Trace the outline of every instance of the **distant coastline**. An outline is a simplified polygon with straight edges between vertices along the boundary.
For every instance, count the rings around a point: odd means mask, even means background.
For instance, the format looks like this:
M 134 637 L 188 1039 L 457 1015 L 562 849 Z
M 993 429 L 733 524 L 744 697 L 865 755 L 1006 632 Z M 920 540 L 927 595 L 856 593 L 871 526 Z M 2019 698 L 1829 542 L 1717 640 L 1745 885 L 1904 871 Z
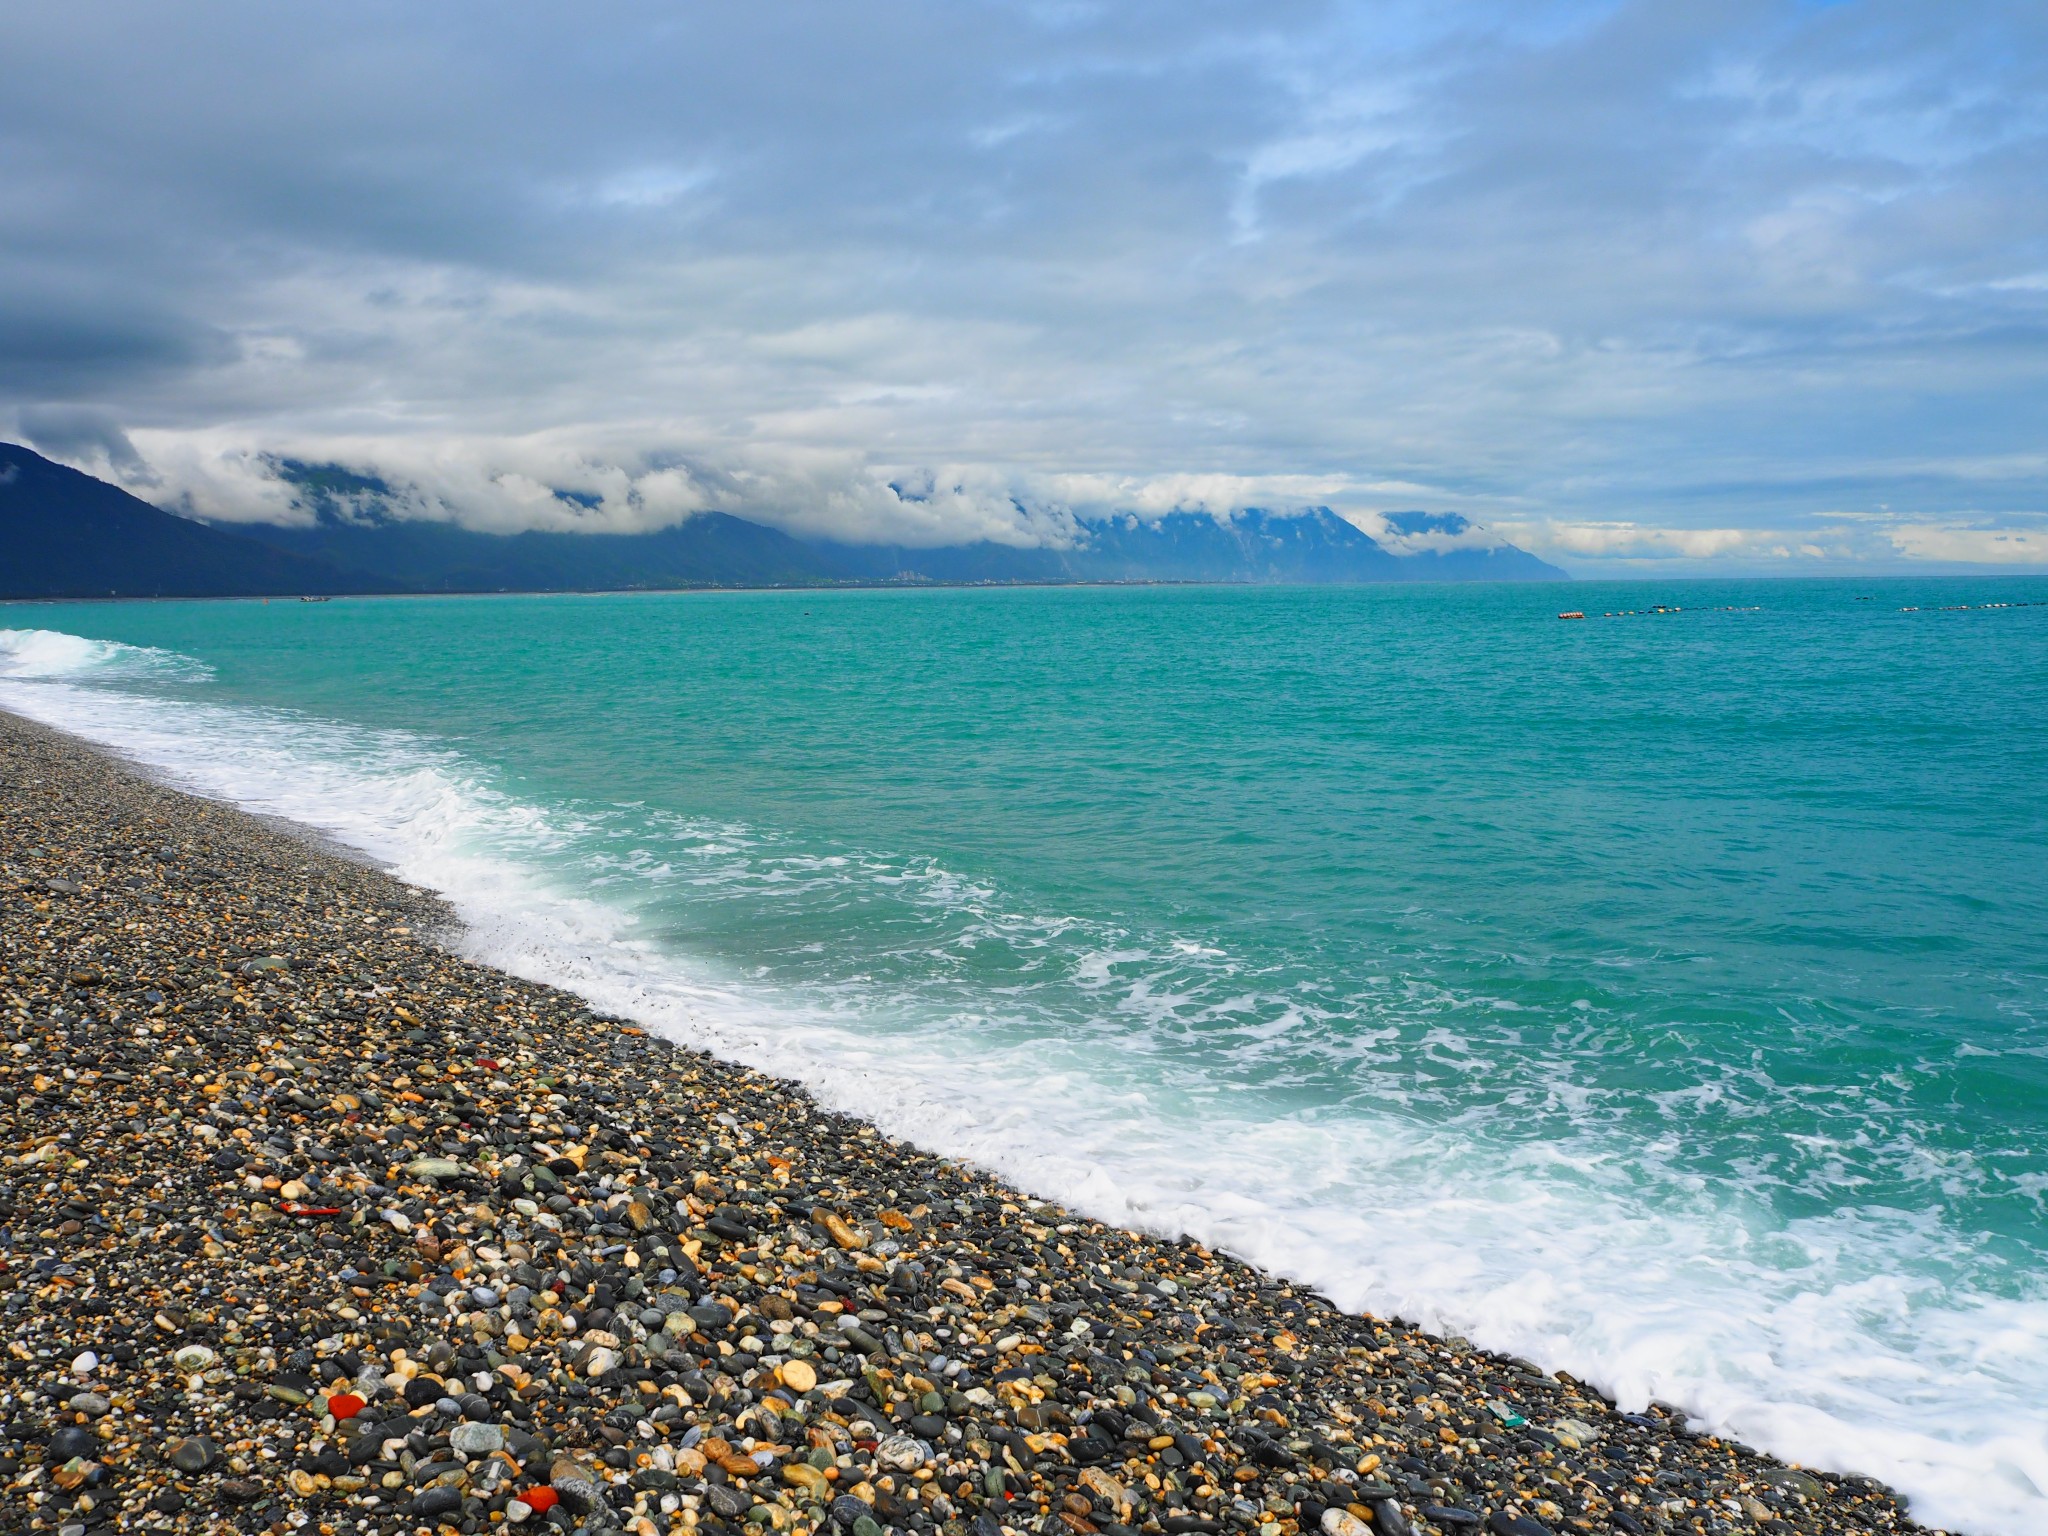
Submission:
M 327 480 L 307 478 L 303 525 L 204 523 L 161 510 L 119 488 L 14 445 L 0 444 L 0 598 L 225 597 L 1091 585 L 1344 584 L 1427 581 L 1568 581 L 1568 574 L 1506 543 L 1472 543 L 1479 533 L 1456 514 L 1393 514 L 1392 520 L 1424 542 L 1406 553 L 1386 547 L 1326 507 L 1283 513 L 1246 509 L 1223 519 L 1199 511 L 1077 522 L 1081 537 L 1070 548 L 1022 547 L 986 542 L 926 548 L 809 540 L 714 510 L 650 532 L 485 532 L 393 515 L 389 496 L 365 505 L 360 486 L 342 500 Z

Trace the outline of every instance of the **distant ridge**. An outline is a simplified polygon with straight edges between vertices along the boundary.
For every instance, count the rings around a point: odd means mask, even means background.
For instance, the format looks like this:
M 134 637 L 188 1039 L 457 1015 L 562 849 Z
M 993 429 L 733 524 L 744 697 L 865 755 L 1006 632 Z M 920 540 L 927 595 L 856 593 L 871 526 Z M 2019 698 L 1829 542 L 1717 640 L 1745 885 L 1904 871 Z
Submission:
M 312 595 L 391 590 L 394 585 L 387 577 L 342 569 L 327 559 L 311 559 L 165 512 L 120 489 L 16 445 L 0 444 L 0 596 L 15 598 L 102 598 L 106 597 Z
M 1562 580 L 1567 574 L 1514 546 L 1395 553 L 1326 507 L 1291 515 L 1251 509 L 1223 519 L 1186 511 L 1147 521 L 1126 515 L 1083 521 L 1084 539 L 1070 549 L 1020 548 L 988 542 L 928 548 L 808 541 L 726 513 L 704 512 L 670 528 L 639 534 L 537 532 L 500 535 L 391 515 L 392 491 L 383 482 L 336 467 L 281 461 L 279 467 L 314 520 L 308 525 L 209 525 L 165 512 L 119 489 L 17 446 L 0 445 L 0 597 L 235 596 L 344 593 L 641 590 L 710 587 L 1116 582 L 1353 583 L 1423 580 Z M 1469 526 L 1454 514 L 1402 513 L 1388 519 L 1400 534 L 1463 534 Z

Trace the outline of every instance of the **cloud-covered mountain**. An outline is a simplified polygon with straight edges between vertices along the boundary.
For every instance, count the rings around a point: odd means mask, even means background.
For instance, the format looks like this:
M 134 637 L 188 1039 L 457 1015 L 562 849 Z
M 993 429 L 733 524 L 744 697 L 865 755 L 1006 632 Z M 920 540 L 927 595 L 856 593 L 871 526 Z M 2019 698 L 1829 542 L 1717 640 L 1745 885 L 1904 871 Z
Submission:
M 1514 547 L 1497 544 L 1397 552 L 1324 507 L 1286 514 L 1253 509 L 1226 516 L 1193 511 L 1068 519 L 1068 538 L 1056 545 L 1021 546 L 990 541 L 923 547 L 810 540 L 722 512 L 700 512 L 668 527 L 642 532 L 488 532 L 395 514 L 389 484 L 352 471 L 293 462 L 281 468 L 300 493 L 295 523 L 212 527 L 156 509 L 117 488 L 10 446 L 0 455 L 0 596 L 215 595 L 355 591 L 483 592 L 891 583 L 1224 582 L 1348 583 L 1416 580 L 1561 579 L 1565 573 Z M 1477 533 L 1458 518 L 1454 538 Z
M 1025 545 L 987 540 L 925 546 L 802 538 L 719 512 L 703 512 L 667 528 L 642 533 L 525 531 L 504 536 L 403 515 L 405 495 L 381 479 L 335 466 L 282 461 L 275 468 L 298 493 L 294 509 L 311 521 L 243 527 L 250 536 L 302 555 L 324 558 L 438 589 L 464 589 L 764 584 L 812 581 L 903 582 L 1253 582 L 1348 583 L 1429 579 L 1564 579 L 1565 573 L 1522 550 L 1490 540 L 1458 514 L 1395 513 L 1384 520 L 1405 534 L 1441 533 L 1460 541 L 1462 546 L 1393 551 L 1326 507 L 1286 513 L 1248 508 L 1226 515 L 1180 509 L 1158 516 L 1062 512 L 1045 523 L 1061 536 Z M 555 491 L 568 504 L 596 512 L 597 497 Z M 930 493 L 926 487 L 891 487 L 911 502 Z
M 327 558 L 298 554 L 166 513 L 113 486 L 15 445 L 0 444 L 0 598 L 181 596 L 186 595 L 247 596 L 287 593 L 321 594 L 389 590 L 400 584 L 371 572 L 345 569 Z

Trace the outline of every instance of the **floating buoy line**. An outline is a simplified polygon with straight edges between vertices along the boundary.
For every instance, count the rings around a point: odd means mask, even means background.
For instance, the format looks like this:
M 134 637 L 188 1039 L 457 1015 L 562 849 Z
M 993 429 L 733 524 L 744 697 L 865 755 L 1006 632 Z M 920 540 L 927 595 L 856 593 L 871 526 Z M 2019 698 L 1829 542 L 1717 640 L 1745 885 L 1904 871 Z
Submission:
M 1763 611 L 1761 605 L 1736 606 L 1728 605 L 1709 608 L 1686 608 L 1674 605 L 1656 605 L 1643 610 L 1621 610 L 1602 613 L 1599 617 L 1609 619 L 1629 617 L 1642 617 L 1677 614 L 1689 611 L 1697 613 L 1750 613 Z M 1573 610 L 1559 613 L 1559 620 L 1585 620 L 1589 616 L 1583 611 Z
M 1762 605 L 1735 606 L 1731 605 L 1708 608 L 1687 608 L 1674 605 L 1656 605 L 1642 610 L 1620 610 L 1601 613 L 1598 617 L 1609 619 L 1674 615 L 1688 611 L 1698 613 L 1754 613 L 1763 611 Z M 2048 607 L 2048 600 L 2020 600 L 1970 604 L 1939 605 L 1935 606 L 1917 605 L 1901 606 L 1897 611 L 1901 613 L 1985 611 L 2034 607 Z M 1585 621 L 1590 615 L 1580 610 L 1559 612 L 1558 620 Z M 1871 601 L 1867 598 L 1857 598 L 1858 602 Z
M 2048 600 L 2030 600 L 1969 604 L 1927 606 L 1903 606 L 1896 611 L 1903 613 L 1936 612 L 1961 612 L 2048 606 Z

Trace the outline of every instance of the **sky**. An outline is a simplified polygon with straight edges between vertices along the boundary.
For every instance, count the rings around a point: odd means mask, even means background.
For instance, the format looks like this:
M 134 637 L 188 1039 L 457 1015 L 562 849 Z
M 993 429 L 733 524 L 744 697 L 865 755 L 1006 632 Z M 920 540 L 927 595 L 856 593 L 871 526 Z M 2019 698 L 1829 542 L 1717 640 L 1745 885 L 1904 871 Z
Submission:
M 1061 541 L 1088 512 L 1330 505 L 1372 531 L 1384 510 L 1455 511 L 1580 573 L 2048 566 L 2048 6 L 1976 3 L 1649 3 L 1009 3 L 997 0 L 532 5 L 73 0 L 0 12 L 0 428 L 173 508 L 220 519 L 299 517 L 278 460 L 332 462 L 388 480 L 406 512 L 486 527 L 654 527 L 714 506 L 805 533 L 917 543 Z

